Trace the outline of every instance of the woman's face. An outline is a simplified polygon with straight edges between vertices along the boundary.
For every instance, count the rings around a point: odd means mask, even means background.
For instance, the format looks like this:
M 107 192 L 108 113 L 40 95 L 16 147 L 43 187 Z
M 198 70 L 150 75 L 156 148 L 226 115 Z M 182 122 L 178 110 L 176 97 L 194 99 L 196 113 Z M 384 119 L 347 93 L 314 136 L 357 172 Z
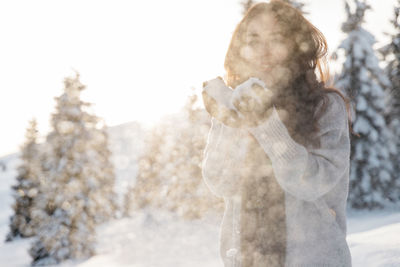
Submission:
M 245 33 L 245 43 L 241 50 L 241 56 L 247 60 L 249 65 L 252 70 L 253 75 L 263 79 L 267 84 L 271 82 L 272 76 L 267 74 L 283 67 L 282 64 L 289 56 L 291 48 L 291 43 L 286 39 L 282 33 L 282 30 L 274 17 L 270 14 L 260 14 L 250 21 L 248 25 L 247 30 Z

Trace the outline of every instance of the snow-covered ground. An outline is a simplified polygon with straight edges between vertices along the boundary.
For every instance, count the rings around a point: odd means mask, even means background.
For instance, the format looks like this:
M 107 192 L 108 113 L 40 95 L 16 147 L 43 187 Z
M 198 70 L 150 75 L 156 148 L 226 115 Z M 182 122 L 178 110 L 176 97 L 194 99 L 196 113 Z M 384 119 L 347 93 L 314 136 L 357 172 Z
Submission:
M 164 211 L 148 210 L 136 213 L 130 218 L 124 218 L 106 223 L 97 228 L 97 255 L 85 261 L 68 261 L 58 266 L 102 267 L 124 266 L 139 267 L 188 267 L 224 267 L 219 257 L 219 246 L 218 242 L 219 226 L 222 218 L 220 214 L 189 222 L 176 217 L 172 214 Z M 347 239 L 352 253 L 353 266 L 365 267 L 372 266 L 400 266 L 400 209 L 396 211 L 365 212 L 348 211 L 348 235 Z M 0 167 L 0 239 L 0 266 L 12 267 L 17 266 L 29 266 L 31 259 L 27 251 L 33 238 L 22 239 L 7 243 L 3 242 L 8 231 L 8 220 L 12 213 L 12 204 L 11 185 L 15 183 L 15 167 L 19 164 L 15 154 L 0 159 L 8 167 L 4 172 Z
M 381 266 L 379 267 L 388 266 L 400 266 L 400 210 L 395 211 L 365 212 L 348 212 L 348 219 L 347 223 L 348 227 L 348 231 L 347 240 L 351 251 L 352 257 L 353 265 L 361 267 L 364 266 Z

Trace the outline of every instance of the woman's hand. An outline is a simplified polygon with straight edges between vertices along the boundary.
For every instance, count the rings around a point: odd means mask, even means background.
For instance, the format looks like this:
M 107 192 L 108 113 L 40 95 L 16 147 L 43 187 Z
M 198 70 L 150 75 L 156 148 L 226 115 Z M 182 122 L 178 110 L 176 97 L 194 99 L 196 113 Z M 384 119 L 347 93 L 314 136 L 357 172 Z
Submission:
M 242 92 L 234 95 L 232 102 L 234 106 L 239 112 L 242 116 L 243 124 L 250 127 L 254 127 L 258 125 L 262 122 L 266 120 L 272 114 L 273 100 L 273 91 L 266 89 L 258 83 L 252 83 L 245 89 L 241 89 Z
M 216 100 L 209 96 L 206 91 L 203 91 L 202 94 L 204 104 L 207 111 L 210 115 L 220 121 L 224 124 L 231 127 L 235 128 L 239 128 L 241 126 L 240 123 L 240 119 L 238 114 L 239 113 L 234 110 L 226 108 L 223 106 L 218 104 Z
M 243 127 L 255 127 L 268 118 L 272 113 L 273 92 L 265 88 L 265 84 L 257 78 L 250 78 L 246 81 L 236 87 L 234 91 L 226 90 L 227 88 L 221 76 L 214 79 L 203 83 L 203 90 L 202 94 L 205 107 L 208 113 L 224 124 L 228 126 L 236 128 Z M 207 86 L 214 88 L 219 88 L 223 90 L 216 93 L 223 93 L 221 103 L 218 102 L 205 90 Z M 215 90 L 211 92 L 215 95 Z
M 203 102 L 207 112 L 212 116 L 224 124 L 228 126 L 236 128 L 240 127 L 240 120 L 238 112 L 236 111 L 231 103 L 231 99 L 233 92 L 233 90 L 227 87 L 222 78 L 219 75 L 217 78 L 204 82 L 203 83 L 203 93 L 202 91 Z M 218 103 L 216 99 L 220 99 Z

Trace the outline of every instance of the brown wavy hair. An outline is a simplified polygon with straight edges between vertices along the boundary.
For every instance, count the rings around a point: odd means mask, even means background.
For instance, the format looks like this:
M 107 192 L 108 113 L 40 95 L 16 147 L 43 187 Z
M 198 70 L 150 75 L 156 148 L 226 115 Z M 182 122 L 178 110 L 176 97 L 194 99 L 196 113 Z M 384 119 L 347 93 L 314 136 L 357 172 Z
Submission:
M 284 122 L 294 140 L 304 145 L 320 146 L 320 142 L 315 137 L 319 130 L 318 120 L 327 108 L 327 93 L 336 93 L 341 96 L 345 103 L 348 117 L 349 129 L 352 134 L 351 123 L 350 100 L 334 87 L 326 85 L 330 79 L 327 58 L 328 49 L 326 40 L 323 34 L 305 18 L 299 10 L 280 0 L 272 0 L 268 3 L 257 3 L 250 8 L 236 27 L 234 32 L 225 59 L 224 66 L 226 73 L 227 85 L 234 89 L 238 85 L 251 77 L 251 68 L 246 59 L 240 55 L 240 50 L 245 44 L 245 34 L 250 21 L 261 14 L 272 14 L 283 31 L 283 37 L 288 42 L 293 42 L 294 49 L 290 51 L 288 59 L 283 64 L 289 74 L 284 86 L 276 91 L 273 102 L 276 107 L 286 109 L 290 115 L 288 120 Z M 316 112 L 322 100 L 322 105 L 320 111 Z M 319 80 L 316 74 L 318 70 Z

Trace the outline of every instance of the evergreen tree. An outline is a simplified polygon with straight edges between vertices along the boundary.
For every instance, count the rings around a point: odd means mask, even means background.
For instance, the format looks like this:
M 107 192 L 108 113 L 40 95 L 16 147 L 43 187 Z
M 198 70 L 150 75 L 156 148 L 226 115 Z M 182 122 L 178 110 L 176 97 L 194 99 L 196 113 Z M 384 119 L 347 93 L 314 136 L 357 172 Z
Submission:
M 113 206 L 109 198 L 115 199 L 112 192 L 114 177 L 111 165 L 108 160 L 109 154 L 107 147 L 107 136 L 103 128 L 99 129 L 99 118 L 89 113 L 90 104 L 80 100 L 80 92 L 86 88 L 79 80 L 79 76 L 77 72 L 75 78 L 67 77 L 64 81 L 65 86 L 63 95 L 56 97 L 56 112 L 52 114 L 51 126 L 53 130 L 47 137 L 48 150 L 44 170 L 46 178 L 41 187 L 43 194 L 36 202 L 37 209 L 34 220 L 38 222 L 38 233 L 35 241 L 30 248 L 29 252 L 33 259 L 32 265 L 39 265 L 56 264 L 68 259 L 77 259 L 86 258 L 94 255 L 95 231 L 96 224 L 103 221 L 113 213 Z
M 117 202 L 117 196 L 115 192 L 115 182 L 116 176 L 114 167 L 111 161 L 111 152 L 109 148 L 109 138 L 104 120 L 99 120 L 101 123 L 101 127 L 91 129 L 91 139 L 88 143 L 89 149 L 87 152 L 90 156 L 91 160 L 90 168 L 86 168 L 85 176 L 89 178 L 88 182 L 89 190 L 89 198 L 96 204 L 91 206 L 91 212 L 95 218 L 97 224 L 105 222 L 110 219 L 119 217 L 119 208 Z M 95 115 L 89 115 L 93 117 Z
M 32 119 L 29 123 L 29 126 L 25 135 L 26 141 L 21 148 L 21 157 L 22 163 L 18 168 L 17 185 L 12 186 L 15 202 L 13 206 L 14 214 L 10 219 L 10 231 L 7 236 L 6 241 L 11 241 L 17 237 L 30 237 L 35 235 L 35 227 L 32 218 L 32 212 L 34 200 L 37 196 L 39 191 L 39 183 L 41 174 L 41 170 L 39 158 L 39 148 L 37 142 L 37 124 L 36 119 Z
M 201 171 L 201 165 L 205 144 L 210 126 L 210 117 L 204 109 L 196 108 L 197 96 L 191 95 L 183 109 L 178 114 L 164 120 L 153 129 L 150 137 L 146 142 L 147 148 L 139 162 L 139 172 L 132 192 L 126 194 L 125 205 L 128 215 L 130 210 L 152 207 L 170 211 L 186 219 L 193 219 L 200 218 L 208 212 L 222 212 L 224 208 L 224 202 L 212 195 L 203 181 Z
M 208 132 L 210 127 L 210 118 L 207 112 L 202 108 L 195 108 L 198 103 L 198 99 L 197 95 L 193 94 L 188 97 L 186 105 L 181 112 L 182 116 L 179 127 L 166 127 L 171 130 L 168 136 L 170 145 L 165 146 L 165 150 L 163 153 L 167 156 L 168 166 L 162 170 L 161 177 L 166 181 L 165 186 L 165 198 L 169 201 L 161 202 L 165 208 L 176 213 L 180 216 L 187 219 L 197 219 L 202 217 L 208 212 L 222 212 L 224 207 L 224 202 L 213 195 L 211 193 L 203 181 L 201 169 L 201 165 Z
M 352 101 L 353 106 L 352 115 L 354 123 L 353 130 L 359 134 L 358 138 L 351 136 L 350 184 L 348 201 L 352 207 L 357 209 L 368 208 L 382 208 L 395 200 L 396 191 L 393 166 L 390 160 L 392 153 L 390 142 L 390 134 L 384 118 L 385 98 L 384 87 L 388 85 L 388 80 L 379 66 L 373 47 L 375 40 L 374 36 L 362 27 L 365 12 L 371 7 L 365 1 L 354 0 L 355 9 L 352 13 L 349 3 L 345 1 L 345 8 L 347 15 L 347 21 L 342 24 L 342 31 L 347 34 L 347 38 L 339 45 L 339 50 L 343 50 L 345 60 L 335 85 L 342 90 Z
M 394 165 L 397 169 L 395 173 L 400 173 L 400 152 L 400 78 L 400 8 L 400 0 L 398 0 L 397 5 L 394 9 L 394 17 L 391 21 L 394 29 L 394 33 L 391 37 L 391 42 L 380 50 L 384 57 L 387 61 L 387 65 L 385 71 L 391 83 L 387 89 L 387 102 L 385 115 L 386 121 L 392 133 L 397 153 L 393 158 Z M 399 175 L 397 179 L 400 179 Z
M 136 210 L 157 206 L 156 202 L 161 198 L 159 198 L 162 182 L 159 176 L 161 165 L 163 162 L 163 156 L 160 151 L 165 139 L 165 129 L 157 125 L 148 131 L 151 131 L 145 141 L 145 150 L 139 158 L 138 161 L 138 173 L 133 187 L 127 190 L 124 201 L 124 213 L 129 216 L 131 212 Z

